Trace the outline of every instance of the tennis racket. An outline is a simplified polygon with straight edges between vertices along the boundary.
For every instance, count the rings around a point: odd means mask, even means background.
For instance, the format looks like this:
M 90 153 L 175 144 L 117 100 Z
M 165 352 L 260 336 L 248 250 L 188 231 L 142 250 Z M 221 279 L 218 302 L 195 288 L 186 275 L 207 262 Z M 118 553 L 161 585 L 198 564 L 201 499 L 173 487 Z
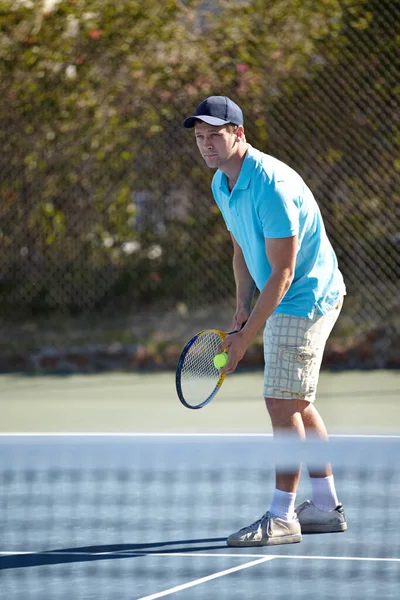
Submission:
M 176 371 L 176 388 L 179 399 L 184 406 L 190 409 L 200 409 L 209 403 L 221 387 L 225 377 L 214 365 L 214 358 L 220 351 L 218 348 L 221 343 L 230 333 L 209 329 L 197 333 L 185 346 L 178 361 Z

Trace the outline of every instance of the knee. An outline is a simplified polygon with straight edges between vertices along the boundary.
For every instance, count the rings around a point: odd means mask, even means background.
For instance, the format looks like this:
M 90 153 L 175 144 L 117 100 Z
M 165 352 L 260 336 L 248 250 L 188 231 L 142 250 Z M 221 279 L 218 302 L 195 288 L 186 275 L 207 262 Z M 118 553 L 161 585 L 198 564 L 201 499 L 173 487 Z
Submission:
M 304 427 L 301 414 L 297 404 L 297 400 L 293 400 L 270 398 L 265 398 L 266 407 L 269 413 L 274 433 L 281 431 L 291 431 L 297 436 L 304 437 Z
M 314 408 L 313 404 L 308 401 L 301 400 L 297 399 L 284 399 L 270 398 L 264 397 L 266 407 L 270 415 L 284 412 L 290 414 L 298 412 L 302 415 L 311 406 L 312 410 Z
M 283 400 L 274 398 L 266 398 L 268 397 L 264 398 L 266 406 L 268 412 L 271 417 L 277 413 L 282 411 L 282 404 Z
M 287 426 L 293 422 L 296 417 L 296 413 L 298 413 L 297 404 L 295 400 L 280 399 L 272 398 L 265 398 L 265 403 L 270 417 L 273 425 L 282 425 Z
M 308 402 L 296 399 L 285 399 L 269 398 L 265 397 L 265 403 L 270 417 L 273 424 L 283 422 L 288 423 L 298 419 L 302 420 L 305 411 L 307 413 Z

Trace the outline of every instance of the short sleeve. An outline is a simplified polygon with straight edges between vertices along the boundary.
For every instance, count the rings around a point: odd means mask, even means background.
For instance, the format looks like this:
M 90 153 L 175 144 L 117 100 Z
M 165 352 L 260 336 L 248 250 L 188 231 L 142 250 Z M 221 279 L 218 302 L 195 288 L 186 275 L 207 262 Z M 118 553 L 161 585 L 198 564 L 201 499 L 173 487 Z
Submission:
M 279 181 L 271 185 L 258 199 L 259 206 L 258 207 L 259 217 L 261 221 L 263 233 L 265 238 L 280 238 L 291 237 L 299 234 L 299 210 L 298 193 L 294 193 L 293 185 L 284 181 Z

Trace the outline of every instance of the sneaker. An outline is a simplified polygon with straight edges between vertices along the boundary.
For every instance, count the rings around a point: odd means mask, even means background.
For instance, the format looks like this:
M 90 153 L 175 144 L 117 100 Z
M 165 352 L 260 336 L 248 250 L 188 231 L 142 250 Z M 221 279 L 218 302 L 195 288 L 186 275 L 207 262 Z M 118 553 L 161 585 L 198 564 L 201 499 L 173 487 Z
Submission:
M 241 529 L 237 532 L 230 535 L 227 539 L 227 545 L 234 547 L 265 546 L 300 542 L 302 539 L 300 525 L 297 518 L 290 522 L 274 517 L 268 511 L 263 517 L 249 526 Z
M 344 511 L 342 504 L 340 504 L 332 511 L 327 512 L 318 509 L 311 501 L 307 500 L 295 508 L 295 511 L 300 523 L 302 533 L 322 533 L 339 532 L 347 530 L 347 524 Z

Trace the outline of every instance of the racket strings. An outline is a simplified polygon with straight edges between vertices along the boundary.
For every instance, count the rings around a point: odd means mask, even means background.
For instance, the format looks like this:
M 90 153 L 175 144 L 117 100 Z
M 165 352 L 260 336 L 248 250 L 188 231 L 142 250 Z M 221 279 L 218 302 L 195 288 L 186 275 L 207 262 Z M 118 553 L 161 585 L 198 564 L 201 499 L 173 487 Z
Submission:
M 181 376 L 181 382 L 185 398 L 192 402 L 201 401 L 207 398 L 213 391 L 220 377 L 219 370 L 214 366 L 213 361 L 215 356 L 219 351 L 218 347 L 221 342 L 221 336 L 214 332 L 207 332 L 198 338 L 189 349 L 182 367 Z

